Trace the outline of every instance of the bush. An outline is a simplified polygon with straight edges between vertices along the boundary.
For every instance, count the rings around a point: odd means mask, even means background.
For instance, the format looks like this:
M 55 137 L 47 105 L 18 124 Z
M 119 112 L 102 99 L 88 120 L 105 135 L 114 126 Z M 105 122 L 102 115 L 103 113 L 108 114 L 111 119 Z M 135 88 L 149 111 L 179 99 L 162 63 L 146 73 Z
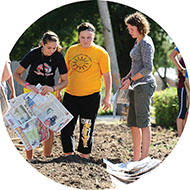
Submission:
M 172 87 L 164 90 L 155 92 L 153 99 L 153 105 L 155 109 L 155 118 L 156 124 L 158 124 L 164 127 L 168 128 L 172 128 L 177 129 L 176 126 L 176 120 L 178 113 L 179 106 L 178 104 L 177 89 L 173 87 Z

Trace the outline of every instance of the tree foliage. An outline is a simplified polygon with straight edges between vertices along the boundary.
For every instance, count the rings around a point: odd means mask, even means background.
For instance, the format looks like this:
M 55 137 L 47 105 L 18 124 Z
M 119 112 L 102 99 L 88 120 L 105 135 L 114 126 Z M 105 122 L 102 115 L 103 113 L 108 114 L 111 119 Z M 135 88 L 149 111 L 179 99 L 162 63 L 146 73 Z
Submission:
M 103 34 L 103 27 L 101 21 L 97 4 L 97 1 L 85 1 L 66 5 L 58 8 L 48 13 L 40 18 L 27 29 L 19 39 L 16 43 L 12 50 L 10 54 L 11 60 L 19 60 L 32 48 L 37 46 L 44 32 L 51 30 L 58 34 L 62 46 L 64 46 L 64 53 L 69 46 L 73 44 L 78 42 L 78 36 L 76 28 L 82 22 L 87 21 L 92 23 L 96 28 L 96 37 L 95 42 L 98 44 L 103 46 L 104 39 Z M 121 78 L 122 77 L 127 74 L 130 69 L 131 65 L 131 61 L 129 55 L 130 50 L 133 47 L 134 41 L 129 34 L 126 26 L 124 22 L 125 16 L 130 14 L 136 12 L 136 10 L 130 7 L 117 3 L 109 2 L 108 4 L 113 31 L 116 49 L 117 56 Z M 155 54 L 154 65 L 156 72 L 160 66 L 165 67 L 165 68 L 173 66 L 170 61 L 168 57 L 168 52 L 170 51 L 171 47 L 170 39 L 165 31 L 156 23 L 148 17 L 146 18 L 150 21 L 151 29 L 150 35 L 154 41 L 155 47 Z
M 40 18 L 27 29 L 19 39 L 11 52 L 11 60 L 19 60 L 32 48 L 37 46 L 42 36 L 46 31 L 51 30 L 55 32 L 59 37 L 62 44 L 66 50 L 71 44 L 77 43 L 78 39 L 78 35 L 76 31 L 77 26 L 82 22 L 85 21 L 91 22 L 97 29 L 97 33 L 96 42 L 97 40 L 103 43 L 103 36 L 100 37 L 100 30 L 102 31 L 98 9 L 96 1 L 87 1 L 85 2 L 75 3 L 66 5 L 58 8 L 48 13 Z
M 167 128 L 171 128 L 169 127 L 176 129 L 176 122 L 174 118 L 178 118 L 177 117 L 179 106 L 177 93 L 177 89 L 172 87 L 173 88 L 168 88 L 164 90 L 155 92 L 153 99 L 153 105 L 155 108 L 155 112 L 156 124 L 158 124 Z

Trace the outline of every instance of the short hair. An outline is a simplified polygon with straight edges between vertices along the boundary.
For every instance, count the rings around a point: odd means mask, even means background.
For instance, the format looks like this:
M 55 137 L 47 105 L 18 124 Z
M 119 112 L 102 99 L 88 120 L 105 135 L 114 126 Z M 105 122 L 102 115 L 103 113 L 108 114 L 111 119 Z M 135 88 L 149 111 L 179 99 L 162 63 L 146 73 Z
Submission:
M 78 33 L 79 35 L 81 31 L 83 31 L 87 30 L 91 32 L 95 33 L 96 29 L 95 28 L 91 23 L 85 22 L 83 23 L 82 23 L 77 27 Z
M 126 16 L 124 20 L 126 25 L 129 24 L 133 26 L 136 26 L 138 30 L 139 33 L 144 35 L 149 33 L 150 31 L 150 27 L 149 23 L 144 15 L 139 12 L 136 12 L 136 13 Z

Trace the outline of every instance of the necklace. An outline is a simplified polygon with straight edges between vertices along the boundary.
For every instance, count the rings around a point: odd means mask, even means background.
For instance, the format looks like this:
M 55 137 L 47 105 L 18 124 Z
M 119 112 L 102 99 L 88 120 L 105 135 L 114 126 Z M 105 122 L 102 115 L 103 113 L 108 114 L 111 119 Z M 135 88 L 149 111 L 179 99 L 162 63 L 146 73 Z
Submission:
M 41 53 L 42 63 L 43 67 L 44 79 L 45 84 L 47 84 L 48 74 L 46 71 L 47 68 L 46 68 L 48 64 L 45 62 L 50 62 L 48 63 L 52 62 L 52 54 L 51 56 L 47 56 L 45 57 L 50 59 L 48 60 L 46 59 L 45 61 L 44 58 L 45 56 L 43 52 L 43 46 L 41 49 Z

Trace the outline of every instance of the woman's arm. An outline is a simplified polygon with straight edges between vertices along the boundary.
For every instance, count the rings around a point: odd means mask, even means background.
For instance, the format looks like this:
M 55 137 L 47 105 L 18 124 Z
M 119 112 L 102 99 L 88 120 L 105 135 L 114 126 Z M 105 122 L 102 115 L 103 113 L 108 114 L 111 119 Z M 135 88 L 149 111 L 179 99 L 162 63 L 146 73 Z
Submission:
M 6 61 L 4 68 L 2 76 L 1 82 L 6 81 L 10 78 L 12 74 L 11 75 L 11 71 L 10 67 Z
M 11 98 L 9 99 L 14 98 L 16 97 L 14 85 L 13 77 L 11 74 L 11 76 L 7 81 L 9 87 L 11 92 L 9 97 Z
M 53 87 L 45 85 L 46 86 L 42 86 L 41 91 L 41 95 L 45 95 L 49 92 L 59 91 L 60 93 L 61 89 L 62 89 L 67 86 L 68 81 L 67 74 L 62 74 L 64 75 L 60 75 L 59 82 L 58 84 L 53 86 Z M 60 97 L 56 97 L 59 99 L 60 99 Z M 56 94 L 58 94 L 57 92 Z
M 102 102 L 103 110 L 107 111 L 106 110 L 111 108 L 110 98 L 111 96 L 111 91 L 112 81 L 110 72 L 105 73 L 103 74 L 105 89 L 105 96 Z
M 59 83 L 57 85 L 53 86 L 54 90 L 57 91 L 57 90 L 60 91 L 67 86 L 68 82 L 68 74 L 66 73 L 67 74 L 60 75 L 59 79 Z
M 177 56 L 179 53 L 175 48 L 170 54 L 169 56 L 171 60 L 178 70 L 182 72 L 184 74 L 185 74 L 185 70 L 187 69 L 183 68 L 178 59 Z
M 30 85 L 30 84 L 26 86 L 25 85 L 27 82 L 22 78 L 22 74 L 24 73 L 26 69 L 20 65 L 19 65 L 14 73 L 14 76 L 15 80 L 21 85 L 26 87 L 24 88 L 26 88 L 35 92 L 36 93 L 38 93 L 38 89 L 34 86 L 36 85 Z

